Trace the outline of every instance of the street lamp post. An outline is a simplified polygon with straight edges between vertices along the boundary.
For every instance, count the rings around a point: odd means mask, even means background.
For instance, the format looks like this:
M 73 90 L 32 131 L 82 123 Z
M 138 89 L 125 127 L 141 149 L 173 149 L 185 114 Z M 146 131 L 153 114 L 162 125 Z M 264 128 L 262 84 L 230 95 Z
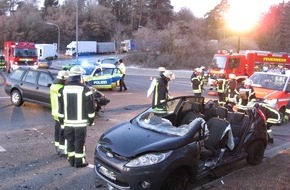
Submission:
M 76 0 L 76 61 L 78 64 L 78 0 Z
M 58 30 L 58 45 L 57 46 L 58 56 L 59 58 L 60 52 L 59 54 L 60 44 L 60 29 L 58 25 L 54 23 L 48 22 L 46 22 L 46 24 L 56 26 Z

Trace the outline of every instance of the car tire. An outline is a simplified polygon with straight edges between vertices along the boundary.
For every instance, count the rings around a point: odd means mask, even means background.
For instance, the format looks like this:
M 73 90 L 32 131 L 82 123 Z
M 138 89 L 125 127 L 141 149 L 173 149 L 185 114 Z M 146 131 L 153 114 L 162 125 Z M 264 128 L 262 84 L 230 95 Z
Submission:
M 21 94 L 19 90 L 13 90 L 11 93 L 11 101 L 13 105 L 17 106 L 21 106 L 23 103 L 22 95 Z
M 182 190 L 186 189 L 187 186 L 189 181 L 189 175 L 185 169 L 178 169 L 169 175 L 166 179 L 161 188 L 161 190 Z
M 265 148 L 264 143 L 261 141 L 257 141 L 253 142 L 248 148 L 247 151 L 248 155 L 246 159 L 248 164 L 252 165 L 256 165 L 260 164 L 264 156 Z

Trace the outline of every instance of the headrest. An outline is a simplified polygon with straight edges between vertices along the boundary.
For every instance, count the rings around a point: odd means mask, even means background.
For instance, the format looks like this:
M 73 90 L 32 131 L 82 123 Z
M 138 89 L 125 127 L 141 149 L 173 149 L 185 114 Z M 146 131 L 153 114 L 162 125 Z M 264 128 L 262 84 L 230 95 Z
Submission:
M 227 118 L 227 114 L 228 112 L 227 108 L 223 107 L 217 107 L 216 112 L 217 117 L 221 118 L 222 119 L 226 119 Z
M 202 105 L 201 104 L 197 102 L 193 102 L 191 106 L 191 110 L 192 110 L 196 112 L 202 113 Z
M 243 119 L 245 115 L 244 113 L 236 112 L 235 114 L 234 112 L 233 119 L 233 120 L 237 122 L 241 122 Z

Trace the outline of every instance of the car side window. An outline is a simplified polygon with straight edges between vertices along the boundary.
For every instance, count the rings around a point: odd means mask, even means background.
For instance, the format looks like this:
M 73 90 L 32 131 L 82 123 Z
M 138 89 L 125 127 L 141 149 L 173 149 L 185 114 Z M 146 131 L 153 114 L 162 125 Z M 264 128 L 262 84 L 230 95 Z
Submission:
M 39 79 L 38 80 L 38 84 L 43 86 L 47 86 L 53 82 L 50 76 L 46 73 L 40 73 Z
M 36 82 L 37 72 L 33 71 L 28 71 L 24 77 L 23 81 L 30 83 L 35 83 Z
M 9 76 L 9 78 L 18 80 L 22 80 L 21 79 L 25 71 L 24 70 L 16 69 L 18 70 L 14 70 Z

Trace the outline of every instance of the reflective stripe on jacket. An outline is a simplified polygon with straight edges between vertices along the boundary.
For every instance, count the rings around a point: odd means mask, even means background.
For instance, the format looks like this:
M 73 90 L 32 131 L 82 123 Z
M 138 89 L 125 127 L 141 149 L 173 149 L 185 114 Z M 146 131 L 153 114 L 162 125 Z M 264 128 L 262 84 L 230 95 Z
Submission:
M 84 127 L 88 125 L 89 121 L 89 120 L 93 120 L 95 116 L 94 101 L 93 99 L 92 92 L 87 86 L 78 82 L 73 81 L 65 85 L 60 91 L 60 95 L 59 100 L 60 104 L 59 111 L 59 117 L 64 120 L 63 121 L 64 126 L 77 127 Z

